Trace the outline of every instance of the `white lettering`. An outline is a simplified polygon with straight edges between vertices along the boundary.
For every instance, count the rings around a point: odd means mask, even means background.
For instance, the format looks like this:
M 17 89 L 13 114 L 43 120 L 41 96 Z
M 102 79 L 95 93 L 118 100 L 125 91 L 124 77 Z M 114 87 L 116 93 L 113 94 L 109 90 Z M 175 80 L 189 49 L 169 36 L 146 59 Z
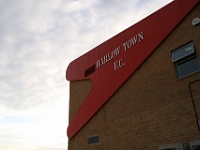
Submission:
M 116 48 L 109 53 L 108 53 L 102 57 L 98 60 L 96 62 L 96 68 L 100 68 L 100 67 L 108 62 L 119 55 L 120 53 L 120 46 Z M 144 35 L 143 31 L 139 33 L 134 36 L 133 37 L 122 44 L 124 49 L 124 51 L 126 51 L 131 48 L 138 43 L 144 40 Z M 124 66 L 125 65 L 122 61 L 124 60 L 121 59 L 115 62 L 114 63 L 114 70 L 116 70 Z
M 140 32 L 140 33 L 136 35 L 129 40 L 127 41 L 123 44 L 124 50 L 125 52 L 128 48 L 129 49 L 133 46 L 139 42 L 142 42 L 140 41 L 144 40 L 144 36 L 143 32 Z
M 124 51 L 126 51 L 126 41 L 123 45 L 124 47 Z
M 105 64 L 120 54 L 120 46 L 118 47 L 112 51 L 110 52 L 112 53 L 109 53 L 103 56 L 103 57 L 96 61 L 96 68 L 98 68 Z
M 131 40 L 132 41 L 132 45 L 135 45 L 137 42 L 138 36 L 134 36 Z
M 123 63 L 123 59 L 121 59 L 119 60 L 114 62 L 114 69 L 115 71 L 123 67 L 124 65 L 125 67 L 125 63 Z
M 104 64 L 108 62 L 109 60 L 108 59 L 108 55 L 105 55 L 104 58 Z
M 97 62 L 96 60 L 96 68 L 99 68 L 101 66 L 100 61 L 99 59 Z
M 143 32 L 142 32 L 138 34 L 139 40 L 140 43 L 143 39 L 144 41 L 144 37 Z

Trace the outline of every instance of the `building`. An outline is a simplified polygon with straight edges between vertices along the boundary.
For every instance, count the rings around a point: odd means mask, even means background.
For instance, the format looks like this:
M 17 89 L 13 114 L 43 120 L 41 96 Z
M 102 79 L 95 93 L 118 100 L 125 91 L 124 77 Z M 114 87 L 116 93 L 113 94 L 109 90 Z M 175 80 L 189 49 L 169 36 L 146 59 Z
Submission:
M 67 130 L 67 134 L 69 138 L 69 150 L 169 150 L 198 150 L 200 146 L 200 24 L 200 0 L 175 0 L 169 4 L 100 45 L 70 63 L 67 70 L 66 77 L 70 82 L 70 103 L 69 126 Z

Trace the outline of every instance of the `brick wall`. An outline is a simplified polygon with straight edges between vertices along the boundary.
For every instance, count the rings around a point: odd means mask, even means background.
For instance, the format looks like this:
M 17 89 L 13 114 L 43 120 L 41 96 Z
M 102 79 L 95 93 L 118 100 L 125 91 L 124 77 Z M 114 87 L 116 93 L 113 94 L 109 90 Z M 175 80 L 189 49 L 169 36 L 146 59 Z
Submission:
M 171 51 L 193 40 L 197 53 L 199 61 L 200 59 L 200 25 L 196 27 L 192 27 L 191 23 L 194 18 L 199 17 L 200 7 L 200 3 L 193 10 L 175 29 L 165 40 L 124 84 L 120 88 L 86 125 L 71 139 L 69 141 L 69 150 L 151 150 L 158 150 L 160 145 L 182 142 L 186 142 L 197 139 L 200 139 L 200 132 L 197 125 L 196 116 L 200 118 L 200 82 L 194 82 L 189 89 L 189 84 L 194 81 L 200 79 L 200 73 L 197 73 L 183 79 L 177 79 L 174 65 L 172 64 Z M 82 102 L 89 92 L 92 86 L 91 81 L 78 81 L 70 83 L 70 119 L 71 119 L 80 106 Z M 89 145 L 87 143 L 87 138 L 95 135 L 99 135 L 99 144 Z M 196 111 L 194 111 L 193 103 L 196 107 Z M 190 97 L 192 92 L 193 99 Z

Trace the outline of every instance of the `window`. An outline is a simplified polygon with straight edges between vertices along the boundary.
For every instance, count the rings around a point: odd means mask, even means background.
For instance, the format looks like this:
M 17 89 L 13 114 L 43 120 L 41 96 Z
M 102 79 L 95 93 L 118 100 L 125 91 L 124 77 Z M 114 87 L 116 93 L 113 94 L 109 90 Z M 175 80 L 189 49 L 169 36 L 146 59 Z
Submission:
M 192 145 L 192 150 L 200 150 L 200 145 Z
M 196 54 L 195 48 L 192 42 L 189 43 L 179 48 L 172 52 L 172 60 L 174 64 L 176 69 L 177 77 L 180 79 L 185 77 L 191 75 L 200 71 L 200 64 Z
M 159 146 L 159 150 L 184 150 L 183 145 L 182 143 L 178 143 L 176 144 L 162 145 Z
M 191 141 L 190 143 L 192 150 L 200 150 L 200 140 L 195 140 L 197 141 Z
M 162 150 L 176 150 L 176 148 L 166 148 L 164 149 L 159 149 Z
M 93 137 L 89 137 L 88 140 L 88 144 L 98 144 L 99 142 L 99 136 L 91 136 Z
M 94 71 L 95 73 L 95 65 L 92 66 L 85 71 L 85 77 L 86 77 L 93 73 Z

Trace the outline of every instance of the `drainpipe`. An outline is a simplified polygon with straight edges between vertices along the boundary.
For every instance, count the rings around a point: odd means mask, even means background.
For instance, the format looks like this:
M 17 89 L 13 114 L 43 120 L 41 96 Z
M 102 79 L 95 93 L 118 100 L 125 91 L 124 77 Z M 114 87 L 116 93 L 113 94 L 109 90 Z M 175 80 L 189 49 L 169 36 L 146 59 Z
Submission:
M 196 106 L 194 100 L 193 94 L 192 93 L 191 86 L 192 84 L 200 81 L 200 79 L 198 79 L 189 83 L 189 89 L 191 98 L 194 111 L 197 125 L 199 131 L 200 131 L 200 127 L 199 123 L 200 123 L 198 119 L 198 115 L 196 110 Z

